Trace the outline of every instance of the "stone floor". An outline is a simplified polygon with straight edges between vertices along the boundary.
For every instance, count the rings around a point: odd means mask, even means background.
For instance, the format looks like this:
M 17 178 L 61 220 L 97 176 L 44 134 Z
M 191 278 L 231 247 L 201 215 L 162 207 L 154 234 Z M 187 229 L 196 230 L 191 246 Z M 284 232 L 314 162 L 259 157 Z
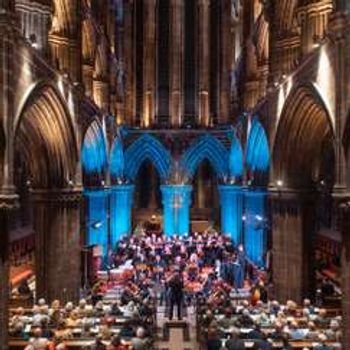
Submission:
M 166 312 L 165 307 L 158 306 L 157 313 L 158 340 L 156 343 L 156 350 L 200 350 L 196 338 L 196 315 L 194 307 L 191 306 L 187 308 L 186 316 L 184 317 L 182 321 L 176 321 L 169 322 L 166 316 Z

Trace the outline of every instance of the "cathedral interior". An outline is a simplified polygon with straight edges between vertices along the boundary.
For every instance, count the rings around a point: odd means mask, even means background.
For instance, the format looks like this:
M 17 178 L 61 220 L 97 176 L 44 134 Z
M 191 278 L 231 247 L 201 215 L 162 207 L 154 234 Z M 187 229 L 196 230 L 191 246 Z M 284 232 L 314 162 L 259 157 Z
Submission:
M 191 235 L 211 235 L 213 231 L 229 238 L 234 246 L 244 246 L 246 258 L 256 270 L 266 272 L 275 299 L 282 303 L 292 300 L 299 304 L 306 298 L 317 300 L 320 280 L 324 279 L 339 291 L 331 307 L 339 310 L 342 331 L 341 349 L 350 350 L 350 103 L 350 2 L 346 0 L 0 0 L 0 349 L 24 349 L 28 342 L 11 336 L 9 319 L 16 307 L 29 308 L 41 298 L 50 303 L 55 300 L 77 302 L 88 283 L 97 255 L 102 267 L 119 242 L 151 232 L 184 240 Z M 33 283 L 33 297 L 26 299 L 13 292 L 24 280 Z M 83 349 L 73 344 L 61 349 Z

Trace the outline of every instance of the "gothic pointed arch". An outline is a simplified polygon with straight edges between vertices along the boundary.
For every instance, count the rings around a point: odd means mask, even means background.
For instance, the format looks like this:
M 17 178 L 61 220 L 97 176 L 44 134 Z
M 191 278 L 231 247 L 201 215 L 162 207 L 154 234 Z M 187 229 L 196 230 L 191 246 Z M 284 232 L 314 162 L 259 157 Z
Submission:
M 63 98 L 53 84 L 46 82 L 40 82 L 32 88 L 28 94 L 26 99 L 21 106 L 15 121 L 14 143 L 17 157 L 19 157 L 29 173 L 32 180 L 33 186 L 39 186 L 43 188 L 51 187 L 55 188 L 64 186 L 74 179 L 79 157 L 75 134 L 74 122 L 66 104 Z
M 328 164 L 328 169 L 332 169 L 332 161 L 334 164 L 334 134 L 331 119 L 323 100 L 312 85 L 301 85 L 296 87 L 290 94 L 284 105 L 278 126 L 273 150 L 273 164 L 274 178 L 279 180 L 289 187 L 304 187 L 313 185 L 320 181 L 326 181 L 331 182 L 334 174 L 330 171 L 325 171 L 325 165 Z
M 110 153 L 110 159 L 109 163 L 110 169 L 110 173 L 112 182 L 120 180 L 124 178 L 124 173 L 125 163 L 124 156 L 123 143 L 121 137 L 117 136 L 119 137 L 116 137 L 112 145 Z
M 83 173 L 84 181 L 85 185 L 92 185 L 93 182 L 96 185 L 100 185 L 102 180 L 103 180 L 107 169 L 108 164 L 107 151 L 107 144 L 105 134 L 102 126 L 98 120 L 94 120 L 90 125 L 87 130 L 84 136 L 82 145 L 81 158 Z
M 223 144 L 216 138 L 208 134 L 207 134 L 194 141 L 192 144 L 184 154 L 181 159 L 181 164 L 183 169 L 187 170 L 187 175 L 191 178 L 193 177 L 199 164 L 200 164 L 202 160 L 207 159 L 215 170 L 216 174 L 219 178 L 223 179 L 227 177 L 229 173 L 228 164 L 228 152 Z
M 270 162 L 270 154 L 269 145 L 266 133 L 264 128 L 260 122 L 257 117 L 254 117 L 251 123 L 249 130 L 246 147 L 245 157 L 245 161 L 248 175 L 248 179 L 252 181 L 257 185 L 266 185 L 269 170 Z
M 150 160 L 157 170 L 161 179 L 164 180 L 168 177 L 171 163 L 171 156 L 168 150 L 166 150 L 162 143 L 158 139 L 148 134 L 146 134 L 140 137 L 127 148 L 125 152 L 125 174 L 128 179 L 133 181 L 136 177 L 140 167 L 145 160 Z

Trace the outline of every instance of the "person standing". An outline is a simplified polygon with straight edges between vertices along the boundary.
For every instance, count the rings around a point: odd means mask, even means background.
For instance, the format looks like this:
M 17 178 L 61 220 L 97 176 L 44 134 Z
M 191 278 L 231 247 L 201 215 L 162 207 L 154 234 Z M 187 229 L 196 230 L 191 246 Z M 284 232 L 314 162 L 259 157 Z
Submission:
M 184 285 L 182 276 L 179 268 L 177 266 L 175 269 L 174 275 L 170 278 L 169 283 L 170 310 L 169 319 L 170 320 L 172 320 L 173 316 L 174 308 L 175 304 L 177 308 L 177 315 L 179 320 L 181 320 L 181 306 L 183 298 L 183 291 Z

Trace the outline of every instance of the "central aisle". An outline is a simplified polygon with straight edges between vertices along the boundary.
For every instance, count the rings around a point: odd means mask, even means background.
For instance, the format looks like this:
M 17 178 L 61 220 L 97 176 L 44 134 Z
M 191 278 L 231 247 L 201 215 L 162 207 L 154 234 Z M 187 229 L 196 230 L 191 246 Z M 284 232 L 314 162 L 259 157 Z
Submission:
M 199 350 L 199 345 L 196 338 L 196 309 L 192 306 L 187 307 L 184 311 L 185 316 L 183 317 L 183 321 L 176 321 L 169 322 L 166 313 L 166 306 L 157 306 L 157 330 L 158 330 L 156 346 L 156 350 Z

